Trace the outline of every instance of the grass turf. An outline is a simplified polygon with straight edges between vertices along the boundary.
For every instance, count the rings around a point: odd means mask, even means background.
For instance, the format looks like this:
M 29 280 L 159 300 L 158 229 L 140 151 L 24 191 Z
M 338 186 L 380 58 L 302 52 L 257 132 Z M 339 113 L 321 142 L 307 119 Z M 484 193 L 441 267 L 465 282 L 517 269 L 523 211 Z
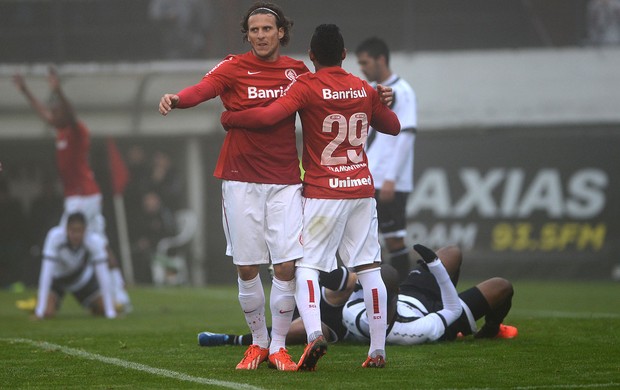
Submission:
M 134 288 L 130 290 L 135 312 L 116 320 L 93 318 L 68 297 L 55 320 L 32 321 L 28 314 L 15 306 L 16 301 L 34 296 L 34 291 L 19 293 L 0 291 L 0 388 L 128 389 L 177 388 L 211 388 L 320 389 L 324 388 L 385 389 L 423 388 L 428 389 L 467 388 L 471 389 L 506 388 L 536 389 L 553 388 L 620 388 L 620 284 L 599 282 L 515 282 L 513 308 L 506 321 L 519 328 L 519 336 L 511 340 L 474 340 L 470 338 L 450 343 L 440 343 L 412 347 L 388 346 L 388 366 L 381 370 L 360 368 L 369 347 L 345 343 L 333 344 L 319 363 L 317 372 L 276 372 L 263 364 L 256 372 L 237 371 L 233 368 L 243 355 L 244 347 L 231 346 L 207 348 L 197 346 L 196 334 L 204 330 L 231 333 L 245 333 L 247 329 L 236 298 L 236 286 L 210 286 L 206 288 Z M 294 360 L 300 356 L 303 346 L 288 346 Z

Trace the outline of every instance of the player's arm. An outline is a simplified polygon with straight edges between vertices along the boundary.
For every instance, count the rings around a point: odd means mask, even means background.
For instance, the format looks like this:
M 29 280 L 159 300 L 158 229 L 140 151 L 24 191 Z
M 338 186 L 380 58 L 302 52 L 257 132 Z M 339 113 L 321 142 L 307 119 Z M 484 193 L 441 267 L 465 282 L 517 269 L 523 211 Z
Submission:
M 41 267 L 38 290 L 37 303 L 34 313 L 36 317 L 41 319 L 45 318 L 47 313 L 48 313 L 47 306 L 52 283 L 55 264 L 51 259 L 44 257 Z
M 379 95 L 381 103 L 389 107 L 390 107 L 393 102 L 394 95 L 391 87 L 378 84 L 377 87 L 377 91 Z
M 87 246 L 91 254 L 92 261 L 94 264 L 96 277 L 97 279 L 102 297 L 105 315 L 108 318 L 116 318 L 116 311 L 114 306 L 112 288 L 112 279 L 110 273 L 108 264 L 106 244 L 104 240 L 97 236 L 92 236 L 87 239 L 89 240 Z
M 288 117 L 297 111 L 290 108 L 288 109 L 277 101 L 265 107 L 257 107 L 241 111 L 226 111 L 221 114 L 221 123 L 226 130 L 233 128 L 258 129 L 272 126 Z
M 417 244 L 413 247 L 422 257 L 426 263 L 430 271 L 435 278 L 440 288 L 443 309 L 434 313 L 443 319 L 445 329 L 460 317 L 463 311 L 456 289 L 451 280 L 449 275 L 442 262 L 432 250 L 421 245 Z
M 60 80 L 57 73 L 55 67 L 50 66 L 48 70 L 48 82 L 52 93 L 56 95 L 62 108 L 68 117 L 72 128 L 77 130 L 77 121 L 74 109 L 68 98 L 66 96 L 61 86 Z
M 165 94 L 161 97 L 159 105 L 159 112 L 165 116 L 173 109 L 180 108 L 180 109 L 193 107 L 203 102 L 217 97 L 219 94 L 218 90 L 204 77 L 199 83 L 185 88 L 180 91 L 176 94 Z
M 375 129 L 380 132 L 391 135 L 395 135 L 399 134 L 400 130 L 400 123 L 397 116 L 387 106 L 383 105 L 377 105 L 373 111 L 370 125 Z
M 39 100 L 34 96 L 28 87 L 23 77 L 20 73 L 16 73 L 13 77 L 13 81 L 17 88 L 25 97 L 28 102 L 35 111 L 44 122 L 51 125 L 52 119 L 52 114 L 50 110 Z

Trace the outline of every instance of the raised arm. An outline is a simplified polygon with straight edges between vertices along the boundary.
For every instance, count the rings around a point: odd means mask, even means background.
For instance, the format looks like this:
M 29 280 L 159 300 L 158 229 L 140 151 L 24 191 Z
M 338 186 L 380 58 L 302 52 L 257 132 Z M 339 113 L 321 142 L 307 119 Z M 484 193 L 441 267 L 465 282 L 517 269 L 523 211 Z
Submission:
M 32 94 L 27 85 L 24 78 L 20 73 L 17 73 L 13 76 L 13 80 L 17 88 L 25 97 L 28 102 L 31 106 L 45 123 L 52 125 L 52 114 L 50 110 L 40 101 Z
M 276 101 L 265 107 L 258 107 L 236 112 L 228 111 L 223 112 L 221 116 L 221 123 L 226 130 L 233 128 L 258 129 L 267 127 L 275 124 L 292 115 L 295 111 L 291 112 L 278 102 Z
M 65 94 L 61 86 L 60 80 L 58 76 L 57 72 L 54 66 L 50 66 L 48 70 L 48 81 L 50 88 L 52 92 L 58 100 L 58 103 L 66 118 L 70 125 L 75 129 L 76 120 L 76 116 L 72 106 Z

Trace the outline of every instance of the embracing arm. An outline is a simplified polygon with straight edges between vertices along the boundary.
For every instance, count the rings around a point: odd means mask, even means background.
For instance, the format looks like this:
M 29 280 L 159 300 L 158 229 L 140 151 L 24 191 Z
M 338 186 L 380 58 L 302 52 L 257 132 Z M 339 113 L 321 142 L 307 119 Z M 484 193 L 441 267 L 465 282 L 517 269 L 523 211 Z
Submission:
M 174 108 L 188 108 L 193 107 L 205 101 L 215 98 L 218 94 L 216 88 L 210 83 L 203 79 L 202 81 L 197 84 L 185 88 L 176 94 L 164 94 L 160 100 L 159 109 L 160 113 L 165 116 Z
M 374 111 L 372 116 L 370 125 L 375 129 L 380 132 L 392 135 L 397 135 L 400 131 L 400 123 L 396 114 L 385 105 L 380 105 L 377 110 Z
M 282 105 L 276 101 L 268 106 L 264 107 L 258 107 L 236 112 L 228 111 L 223 112 L 221 116 L 221 123 L 225 129 L 235 128 L 256 129 L 267 127 L 275 124 L 292 115 L 295 111 L 291 112 Z

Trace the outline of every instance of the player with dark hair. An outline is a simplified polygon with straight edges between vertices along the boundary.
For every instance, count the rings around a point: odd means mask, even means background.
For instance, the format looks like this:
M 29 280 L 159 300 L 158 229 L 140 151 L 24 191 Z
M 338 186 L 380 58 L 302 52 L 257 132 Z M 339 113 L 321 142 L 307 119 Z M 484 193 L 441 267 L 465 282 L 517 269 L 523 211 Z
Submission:
M 369 167 L 375 181 L 379 228 L 390 256 L 390 262 L 403 278 L 410 267 L 409 254 L 410 250 L 405 243 L 406 229 L 406 206 L 409 195 L 413 190 L 414 146 L 417 126 L 417 106 L 415 93 L 409 83 L 390 70 L 390 53 L 387 44 L 381 39 L 374 37 L 362 42 L 355 51 L 361 70 L 369 81 L 391 87 L 393 91 L 393 102 L 390 107 L 398 117 L 401 124 L 401 131 L 397 137 L 386 136 L 370 128 L 366 150 L 369 161 Z
M 236 369 L 255 369 L 264 361 L 269 360 L 270 366 L 291 372 L 297 369 L 286 349 L 285 341 L 295 307 L 295 261 L 303 257 L 301 238 L 302 216 L 301 181 L 295 134 L 295 114 L 291 113 L 261 132 L 252 131 L 240 126 L 227 132 L 214 173 L 216 177 L 222 179 L 222 203 L 223 225 L 227 240 L 227 255 L 231 256 L 238 272 L 239 301 L 254 340 Z M 251 46 L 251 50 L 244 54 L 228 56 L 205 75 L 200 82 L 177 93 L 163 95 L 159 104 L 160 114 L 167 115 L 173 108 L 190 108 L 219 95 L 226 110 L 235 111 L 267 105 L 281 95 L 289 83 L 308 70 L 304 63 L 280 54 L 281 47 L 288 43 L 292 22 L 284 14 L 280 7 L 271 3 L 257 2 L 248 9 L 241 23 L 243 37 Z M 270 341 L 265 319 L 265 298 L 258 266 L 271 262 L 274 269 L 270 301 L 273 328 Z
M 363 367 L 383 367 L 385 363 L 386 289 L 380 275 L 380 254 L 373 183 L 364 149 L 369 125 L 392 135 L 398 134 L 400 126 L 396 115 L 381 103 L 379 95 L 368 83 L 344 71 L 340 66 L 346 55 L 343 38 L 337 25 L 324 25 L 317 26 L 311 40 L 309 55 L 317 73 L 307 73 L 298 77 L 287 89 L 285 95 L 269 106 L 238 112 L 227 111 L 222 114 L 222 124 L 232 132 L 239 128 L 264 128 L 299 112 L 302 124 L 304 146 L 302 160 L 305 171 L 303 193 L 304 199 L 303 226 L 304 258 L 296 262 L 296 301 L 307 335 L 308 344 L 298 363 L 299 370 L 314 370 L 318 359 L 327 351 L 327 343 L 322 332 L 320 310 L 319 270 L 329 272 L 336 268 L 336 254 L 340 255 L 344 265 L 355 270 L 360 282 L 364 287 L 364 303 L 373 314 L 369 320 L 371 336 L 369 352 Z
M 54 316 L 60 307 L 63 298 L 66 293 L 72 293 L 78 301 L 95 315 L 104 315 L 109 318 L 116 318 L 116 313 L 110 287 L 110 277 L 107 260 L 106 242 L 100 234 L 87 230 L 87 221 L 84 214 L 78 212 L 68 215 L 66 225 L 52 228 L 47 235 L 43 250 L 43 258 L 39 280 L 38 298 L 35 310 L 35 316 L 42 319 Z
M 85 124 L 78 119 L 72 106 L 62 89 L 59 77 L 54 67 L 49 67 L 48 81 L 51 91 L 50 104 L 44 104 L 36 98 L 28 88 L 24 79 L 19 73 L 14 76 L 14 81 L 17 87 L 44 122 L 55 129 L 56 137 L 56 159 L 59 175 L 64 189 L 64 209 L 60 224 L 64 226 L 69 215 L 78 212 L 84 214 L 89 230 L 102 235 L 105 241 L 112 275 L 111 283 L 116 305 L 126 311 L 131 311 L 131 303 L 125 287 L 125 283 L 117 261 L 108 245 L 105 230 L 105 219 L 102 214 L 102 196 L 89 163 L 90 136 L 89 131 Z

